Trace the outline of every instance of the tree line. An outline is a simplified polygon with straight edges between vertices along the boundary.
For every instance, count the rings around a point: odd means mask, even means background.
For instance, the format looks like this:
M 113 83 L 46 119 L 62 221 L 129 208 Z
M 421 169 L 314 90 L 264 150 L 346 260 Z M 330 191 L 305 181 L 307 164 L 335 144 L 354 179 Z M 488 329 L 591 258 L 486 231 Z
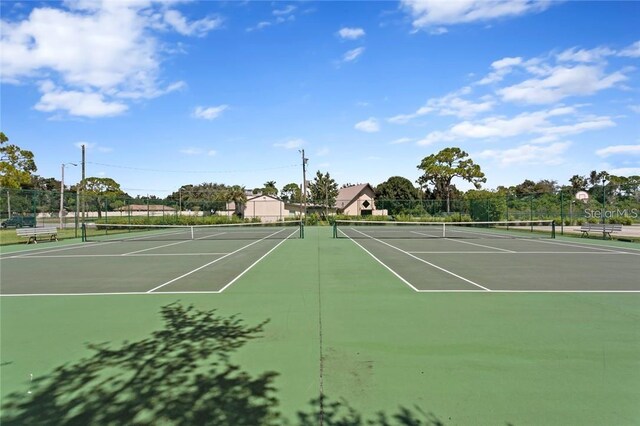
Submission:
M 466 152 L 456 147 L 449 147 L 426 157 L 416 166 L 421 174 L 415 182 L 401 176 L 393 176 L 374 187 L 378 209 L 385 209 L 392 215 L 415 210 L 415 201 L 442 201 L 442 213 L 451 213 L 452 203 L 462 200 L 479 200 L 500 197 L 517 199 L 534 194 L 538 196 L 564 194 L 574 196 L 579 191 L 586 191 L 592 199 L 605 196 L 607 201 L 626 200 L 637 200 L 640 196 L 640 176 L 614 176 L 605 171 L 592 170 L 589 174 L 572 176 L 564 186 L 555 181 L 545 179 L 535 182 L 526 178 L 521 184 L 509 186 L 499 186 L 494 190 L 482 189 L 482 184 L 486 183 L 486 177 L 480 166 L 473 161 Z M 250 194 L 260 194 L 278 197 L 288 203 L 307 203 L 318 206 L 335 207 L 339 191 L 338 183 L 328 173 L 318 170 L 312 180 L 308 182 L 306 195 L 298 183 L 290 182 L 278 189 L 274 180 L 267 181 L 262 186 L 248 190 L 243 186 L 209 182 L 182 185 L 178 190 L 163 198 L 154 195 L 133 197 L 126 193 L 114 179 L 106 177 L 87 177 L 84 181 L 68 187 L 69 193 L 64 201 L 65 207 L 72 210 L 75 206 L 74 192 L 81 189 L 90 208 L 98 210 L 99 215 L 103 210 L 116 209 L 128 204 L 167 204 L 183 209 L 197 210 L 212 214 L 233 203 L 236 215 L 240 216 Z M 43 177 L 36 174 L 37 169 L 33 153 L 9 142 L 9 138 L 0 131 L 0 186 L 4 189 L 14 189 L 55 192 L 60 190 L 61 182 L 53 177 Z M 472 184 L 474 189 L 463 192 L 453 183 L 455 178 Z M 57 211 L 56 203 L 60 200 L 53 197 L 47 203 L 51 204 L 52 211 Z

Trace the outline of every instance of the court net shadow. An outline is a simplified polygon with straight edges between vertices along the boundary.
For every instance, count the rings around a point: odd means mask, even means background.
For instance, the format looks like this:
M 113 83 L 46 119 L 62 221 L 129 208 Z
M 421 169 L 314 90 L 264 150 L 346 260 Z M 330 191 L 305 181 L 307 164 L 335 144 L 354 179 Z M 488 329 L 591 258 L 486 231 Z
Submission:
M 345 399 L 332 400 L 322 395 L 298 411 L 295 419 L 285 419 L 279 411 L 277 393 L 274 383 L 278 373 L 270 371 L 253 376 L 231 361 L 231 354 L 252 340 L 260 337 L 267 321 L 254 326 L 245 325 L 237 316 L 225 317 L 217 315 L 215 310 L 202 311 L 175 303 L 163 307 L 161 313 L 165 327 L 138 341 L 125 342 L 118 348 L 110 348 L 105 344 L 89 344 L 92 355 L 75 363 L 59 366 L 48 375 L 34 380 L 31 386 L 32 393 L 13 393 L 6 398 L 0 421 L 3 425 L 50 424 L 63 425 L 154 425 L 159 424 L 182 425 L 239 425 L 360 426 L 368 425 L 387 426 L 439 426 L 445 424 L 434 415 L 423 411 L 418 407 L 412 409 L 400 407 L 396 413 L 377 412 L 373 418 L 367 418 L 349 405 Z

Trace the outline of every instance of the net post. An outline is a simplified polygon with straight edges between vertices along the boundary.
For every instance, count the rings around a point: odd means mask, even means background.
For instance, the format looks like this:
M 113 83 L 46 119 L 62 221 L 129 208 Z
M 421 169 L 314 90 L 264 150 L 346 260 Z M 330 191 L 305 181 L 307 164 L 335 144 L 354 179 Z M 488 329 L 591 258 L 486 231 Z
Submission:
M 192 240 L 196 239 L 194 237 L 194 226 L 190 226 L 191 241 Z
M 83 242 L 87 242 L 86 230 L 86 226 L 85 223 L 82 223 L 81 226 L 81 241 Z
M 442 237 L 445 238 L 446 238 L 446 223 L 443 222 L 442 233 Z
M 333 229 L 333 238 L 337 238 L 337 221 L 334 221 L 334 223 L 332 227 Z
M 551 223 L 552 230 L 551 231 L 551 238 L 554 239 L 556 238 L 556 226 L 555 221 L 554 219 Z
M 302 240 L 303 238 L 304 240 L 304 225 L 302 221 L 300 221 L 299 228 L 300 226 L 299 235 Z

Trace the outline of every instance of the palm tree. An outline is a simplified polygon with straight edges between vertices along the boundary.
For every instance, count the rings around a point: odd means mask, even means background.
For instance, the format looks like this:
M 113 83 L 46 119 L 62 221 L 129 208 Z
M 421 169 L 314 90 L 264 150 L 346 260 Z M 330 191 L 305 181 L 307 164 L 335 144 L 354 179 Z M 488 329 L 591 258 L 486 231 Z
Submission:
M 268 181 L 264 184 L 263 193 L 263 194 L 268 195 L 272 195 L 277 196 L 278 192 L 278 190 L 275 185 L 277 183 L 274 181 Z
M 244 218 L 244 211 L 245 205 L 247 200 L 245 187 L 234 185 L 226 190 L 225 194 L 226 202 L 234 202 L 234 215 L 240 218 Z

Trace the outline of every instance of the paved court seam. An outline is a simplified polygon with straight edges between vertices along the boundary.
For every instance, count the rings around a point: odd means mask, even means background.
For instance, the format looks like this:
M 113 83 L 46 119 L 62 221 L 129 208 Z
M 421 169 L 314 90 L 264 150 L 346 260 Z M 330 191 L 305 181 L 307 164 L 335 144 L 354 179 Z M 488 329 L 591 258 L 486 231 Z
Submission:
M 236 250 L 226 255 L 216 259 L 204 265 L 182 275 L 162 284 L 151 289 L 146 292 L 151 294 L 152 292 L 172 283 L 181 279 L 196 272 L 213 264 L 219 261 L 240 251 L 266 239 L 283 231 L 284 230 L 279 230 L 259 240 L 255 241 Z
M 390 247 L 399 251 L 419 261 L 429 265 L 444 272 L 462 280 L 487 291 L 493 291 L 488 288 L 474 282 L 450 271 L 418 257 L 408 252 L 376 238 L 370 237 L 354 228 L 352 230 L 360 233 L 372 239 Z M 421 291 L 420 289 L 416 291 Z
M 216 292 L 222 293 L 225 289 L 229 287 L 233 284 L 240 278 L 257 264 L 271 253 L 287 240 L 298 231 L 291 232 L 292 233 L 262 256 L 243 271 L 231 281 L 219 290 Z
M 342 231 L 339 231 L 346 237 L 358 246 L 368 254 L 375 260 L 394 275 L 404 283 L 414 290 L 414 291 L 419 292 L 419 290 L 400 275 L 390 267 L 383 262 L 374 255 L 355 240 L 351 238 Z

